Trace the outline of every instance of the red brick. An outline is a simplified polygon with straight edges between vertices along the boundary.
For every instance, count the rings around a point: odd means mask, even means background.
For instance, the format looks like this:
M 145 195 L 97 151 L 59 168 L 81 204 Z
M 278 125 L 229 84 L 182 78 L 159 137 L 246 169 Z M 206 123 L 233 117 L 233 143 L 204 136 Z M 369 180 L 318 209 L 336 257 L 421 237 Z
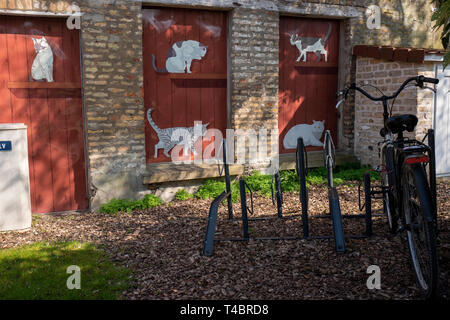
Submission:
M 408 57 L 408 62 L 419 63 L 423 63 L 424 61 L 425 54 L 425 50 L 421 49 L 414 49 L 410 51 Z
M 410 50 L 411 49 L 405 48 L 397 48 L 394 50 L 393 59 L 395 61 L 401 61 L 406 62 L 408 61 L 408 57 Z
M 371 57 L 375 59 L 380 59 L 381 57 L 380 51 L 380 47 L 376 46 L 369 46 L 367 50 L 368 56 Z
M 381 47 L 380 50 L 380 58 L 384 60 L 392 61 L 393 60 L 394 48 L 392 47 Z
M 367 57 L 367 46 L 365 45 L 355 45 L 353 49 L 353 55 L 357 56 L 366 57 Z

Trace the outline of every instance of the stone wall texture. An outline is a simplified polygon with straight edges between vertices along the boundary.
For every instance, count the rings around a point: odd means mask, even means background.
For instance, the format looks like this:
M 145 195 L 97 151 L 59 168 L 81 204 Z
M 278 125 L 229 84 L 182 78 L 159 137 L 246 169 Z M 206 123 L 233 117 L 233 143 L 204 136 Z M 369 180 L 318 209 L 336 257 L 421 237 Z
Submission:
M 278 57 L 279 17 L 284 14 L 314 17 L 326 17 L 340 19 L 341 25 L 339 80 L 341 86 L 355 80 L 357 67 L 360 77 L 366 77 L 373 70 L 362 73 L 361 68 L 375 68 L 373 63 L 367 60 L 357 60 L 352 55 L 352 47 L 357 44 L 369 44 L 416 47 L 440 47 L 437 34 L 430 33 L 432 9 L 428 0 L 401 0 L 397 1 L 379 0 L 318 0 L 314 1 L 272 0 L 257 1 L 243 0 L 161 0 L 149 1 L 115 0 L 85 0 L 69 1 L 47 0 L 0 0 L 0 14 L 69 15 L 76 4 L 81 10 L 81 40 L 85 121 L 89 188 L 92 208 L 112 198 L 122 197 L 127 198 L 138 197 L 148 189 L 142 183 L 142 175 L 146 172 L 144 122 L 142 54 L 142 5 L 177 6 L 224 10 L 229 11 L 229 89 L 228 123 L 231 129 L 259 129 L 278 130 Z M 361 145 L 374 143 L 374 136 L 368 132 L 356 132 L 356 137 L 364 142 L 354 143 L 355 127 L 365 125 L 358 117 L 358 111 L 374 118 L 371 127 L 378 124 L 377 113 L 372 109 L 358 109 L 355 114 L 355 97 L 351 97 L 341 108 L 339 122 L 339 148 L 362 155 Z M 392 77 L 390 84 L 381 74 L 376 80 L 379 85 L 394 86 L 402 77 L 416 72 L 420 66 L 408 67 L 391 63 L 380 63 L 380 73 L 401 73 Z M 381 29 L 370 30 L 366 27 L 367 7 L 374 4 L 381 7 Z M 428 121 L 427 101 L 428 96 L 424 96 L 418 107 L 419 115 Z M 251 146 L 236 143 L 235 153 L 246 153 Z M 278 139 L 268 139 L 268 149 L 278 150 Z M 356 97 L 356 106 L 362 103 Z M 407 101 L 402 98 L 405 106 Z

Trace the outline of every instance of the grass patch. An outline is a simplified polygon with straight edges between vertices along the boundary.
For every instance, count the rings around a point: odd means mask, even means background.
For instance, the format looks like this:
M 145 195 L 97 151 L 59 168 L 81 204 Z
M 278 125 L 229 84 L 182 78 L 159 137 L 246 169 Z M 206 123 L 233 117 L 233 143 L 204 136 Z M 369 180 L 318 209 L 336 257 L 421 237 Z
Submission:
M 362 181 L 364 173 L 370 170 L 370 167 L 366 166 L 362 166 L 358 163 L 350 163 L 346 164 L 337 166 L 333 171 L 333 181 L 335 185 L 353 185 L 355 181 Z M 307 185 L 322 185 L 327 184 L 327 172 L 324 167 L 315 168 L 309 169 L 308 175 L 306 178 Z M 380 176 L 378 172 L 371 172 L 371 180 L 375 181 L 380 179 Z
M 127 212 L 129 213 L 138 210 L 142 210 L 158 206 L 162 204 L 162 200 L 158 197 L 152 194 L 148 194 L 139 200 L 116 199 L 112 199 L 112 200 L 105 204 L 101 205 L 99 212 L 110 214 L 115 214 L 119 212 Z
M 71 299 L 118 299 L 121 292 L 127 288 L 130 273 L 127 269 L 115 266 L 110 262 L 105 252 L 88 243 L 66 242 L 62 243 L 38 243 L 24 247 L 0 250 L 0 299 L 22 299 L 29 300 L 56 299 L 60 300 Z M 68 277 L 67 268 L 72 265 L 77 265 L 81 270 L 81 289 L 69 290 L 66 285 Z

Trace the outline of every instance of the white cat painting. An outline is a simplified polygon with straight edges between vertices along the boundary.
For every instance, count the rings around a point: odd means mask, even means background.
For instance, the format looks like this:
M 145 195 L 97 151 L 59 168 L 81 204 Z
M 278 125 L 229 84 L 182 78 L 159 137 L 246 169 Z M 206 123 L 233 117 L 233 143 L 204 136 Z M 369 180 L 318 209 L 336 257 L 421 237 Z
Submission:
M 45 37 L 39 39 L 31 37 L 33 41 L 35 50 L 37 54 L 33 62 L 31 69 L 31 75 L 30 80 L 34 80 L 41 81 L 45 79 L 49 82 L 53 82 L 53 53 L 51 48 Z
M 303 137 L 304 145 L 307 146 L 321 146 L 322 148 L 323 144 L 320 140 L 325 127 L 325 121 L 317 121 L 313 120 L 313 124 L 301 124 L 293 126 L 288 132 L 285 136 L 283 141 L 283 145 L 285 149 L 295 149 L 297 146 L 297 141 L 299 137 Z
M 193 60 L 201 60 L 206 54 L 207 50 L 207 46 L 204 45 L 197 41 L 191 40 L 184 41 L 180 41 L 173 44 L 168 53 L 166 61 L 165 68 L 159 70 L 156 66 L 155 60 L 155 56 L 152 54 L 152 64 L 155 71 L 159 73 L 163 73 L 167 72 L 172 73 L 185 73 L 185 69 L 187 73 L 191 73 L 191 64 Z
M 327 62 L 328 53 L 325 48 L 325 44 L 329 37 L 331 33 L 332 29 L 331 23 L 330 22 L 328 32 L 324 38 L 312 37 L 300 37 L 296 34 L 292 34 L 290 37 L 290 41 L 291 45 L 295 45 L 299 51 L 299 55 L 296 62 L 299 62 L 303 57 L 303 62 L 306 62 L 307 58 L 307 53 L 310 52 L 315 53 L 319 61 L 321 61 L 321 57 L 323 54 L 325 58 L 325 62 Z

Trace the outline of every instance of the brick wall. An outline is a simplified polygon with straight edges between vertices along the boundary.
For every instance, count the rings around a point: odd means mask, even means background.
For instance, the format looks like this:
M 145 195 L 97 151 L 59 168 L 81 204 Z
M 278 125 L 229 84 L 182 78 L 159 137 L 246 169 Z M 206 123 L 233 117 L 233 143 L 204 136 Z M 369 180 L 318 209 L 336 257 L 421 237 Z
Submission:
M 284 0 L 264 1 L 237 0 L 165 0 L 143 1 L 121 0 L 81 0 L 75 1 L 49 0 L 0 0 L 0 14 L 69 14 L 71 3 L 77 4 L 83 13 L 81 28 L 83 83 L 89 189 L 93 208 L 114 197 L 139 197 L 146 189 L 142 182 L 142 175 L 146 170 L 145 158 L 144 109 L 141 89 L 143 85 L 142 66 L 142 33 L 141 4 L 174 5 L 185 7 L 210 8 L 229 11 L 229 128 L 238 129 L 259 128 L 278 129 L 278 59 L 279 15 L 284 14 L 313 17 L 317 16 L 341 19 L 341 32 L 339 82 L 341 86 L 355 79 L 355 71 L 358 66 L 351 53 L 354 44 L 373 44 L 399 46 L 437 47 L 437 36 L 429 32 L 431 11 L 427 0 L 402 0 L 392 2 L 387 0 L 327 0 L 305 1 Z M 340 110 L 339 127 L 339 147 L 343 150 L 354 150 L 360 154 L 362 149 L 354 148 L 354 125 L 363 125 L 355 114 L 354 101 L 350 99 Z M 365 8 L 371 4 L 379 4 L 382 8 L 382 28 L 378 30 L 367 30 Z M 424 96 L 418 110 L 421 120 L 429 120 L 426 108 L 428 96 Z M 374 137 L 367 132 L 356 131 L 357 137 L 372 144 Z M 269 139 L 269 148 L 278 149 L 278 139 Z M 245 152 L 245 147 L 237 143 L 236 152 Z M 357 112 L 374 112 L 364 109 Z M 384 69 L 389 67 L 383 62 Z
M 393 62 L 368 58 L 358 57 L 356 63 L 356 83 L 360 86 L 363 84 L 369 85 L 365 89 L 374 96 L 378 96 L 381 94 L 369 86 L 372 85 L 376 86 L 387 95 L 394 93 L 400 86 L 406 78 L 416 76 L 422 74 L 428 77 L 434 77 L 434 64 L 430 63 L 419 64 L 403 62 Z M 373 166 L 378 165 L 378 148 L 377 143 L 382 140 L 379 133 L 383 125 L 383 108 L 381 103 L 372 101 L 360 94 L 358 92 L 355 96 L 355 155 L 360 158 L 362 163 L 369 164 Z M 414 133 L 405 135 L 422 140 L 428 129 L 432 127 L 433 101 L 433 93 L 428 90 L 422 90 L 415 87 L 404 90 L 395 101 L 393 115 L 404 114 L 414 114 L 419 118 L 419 122 Z
M 143 74 L 142 69 L 142 28 L 141 5 L 139 1 L 123 1 L 88 1 L 80 3 L 83 12 L 81 37 L 83 57 L 84 84 L 84 105 L 86 117 L 87 141 L 91 187 L 95 196 L 93 206 L 113 197 L 135 197 L 145 189 L 140 178 L 145 169 L 145 154 L 144 111 L 142 93 Z
M 263 128 L 269 131 L 278 130 L 278 69 L 279 15 L 273 11 L 242 9 L 232 10 L 230 17 L 231 24 L 229 37 L 231 44 L 230 48 L 231 68 L 231 128 L 245 130 L 253 129 L 258 130 Z M 248 150 L 255 152 L 257 146 L 250 144 L 247 139 L 245 146 L 242 141 L 236 140 L 235 150 L 237 158 L 250 160 Z M 278 151 L 278 139 L 268 140 L 268 151 L 273 149 Z M 254 160 L 265 160 L 263 159 L 250 159 Z

